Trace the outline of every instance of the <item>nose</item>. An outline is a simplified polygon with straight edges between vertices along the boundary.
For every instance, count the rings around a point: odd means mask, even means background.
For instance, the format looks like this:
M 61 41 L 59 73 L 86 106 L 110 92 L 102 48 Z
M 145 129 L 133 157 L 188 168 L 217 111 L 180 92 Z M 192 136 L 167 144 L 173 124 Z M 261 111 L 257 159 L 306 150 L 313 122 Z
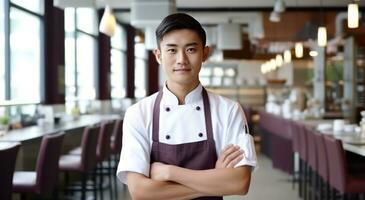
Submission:
M 186 52 L 182 51 L 181 50 L 178 54 L 177 60 L 178 64 L 187 64 L 188 59 L 187 58 Z

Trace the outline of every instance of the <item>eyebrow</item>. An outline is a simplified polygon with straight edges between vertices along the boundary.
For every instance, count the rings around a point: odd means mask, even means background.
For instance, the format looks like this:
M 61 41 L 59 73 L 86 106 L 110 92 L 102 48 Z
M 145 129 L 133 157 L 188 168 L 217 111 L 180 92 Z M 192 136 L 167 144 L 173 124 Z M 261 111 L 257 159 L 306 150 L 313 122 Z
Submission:
M 185 45 L 185 47 L 190 46 L 198 46 L 198 43 L 196 42 L 191 42 L 193 43 L 189 43 Z M 165 46 L 170 47 L 176 47 L 179 45 L 175 44 L 168 44 L 170 43 L 166 44 Z

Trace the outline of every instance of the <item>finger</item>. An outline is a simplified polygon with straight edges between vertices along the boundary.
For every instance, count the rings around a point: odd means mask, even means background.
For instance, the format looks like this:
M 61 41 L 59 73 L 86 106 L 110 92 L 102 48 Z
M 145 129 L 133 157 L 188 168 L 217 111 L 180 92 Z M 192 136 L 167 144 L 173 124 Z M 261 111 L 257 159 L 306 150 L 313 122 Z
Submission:
M 232 154 L 236 154 L 235 153 L 240 151 L 240 150 L 239 146 L 234 146 L 234 147 L 227 149 L 224 153 L 224 160 L 222 161 L 227 161 L 228 159 L 228 161 L 233 159 L 232 156 Z
M 227 166 L 227 168 L 232 168 L 244 158 L 244 155 L 242 154 L 240 155 L 230 162 Z
M 220 155 L 220 157 L 229 149 L 235 146 L 232 144 L 230 144 L 225 147 L 224 148 L 221 152 Z
M 236 146 L 233 146 L 233 145 L 229 147 L 224 151 L 222 151 L 219 159 L 222 161 L 224 161 L 228 155 L 235 151 L 236 150 Z
M 227 155 L 225 160 L 222 162 L 226 165 L 228 165 L 228 163 L 229 163 L 235 159 L 239 156 L 243 154 L 243 151 L 238 148 L 239 149 L 237 149 L 228 155 Z

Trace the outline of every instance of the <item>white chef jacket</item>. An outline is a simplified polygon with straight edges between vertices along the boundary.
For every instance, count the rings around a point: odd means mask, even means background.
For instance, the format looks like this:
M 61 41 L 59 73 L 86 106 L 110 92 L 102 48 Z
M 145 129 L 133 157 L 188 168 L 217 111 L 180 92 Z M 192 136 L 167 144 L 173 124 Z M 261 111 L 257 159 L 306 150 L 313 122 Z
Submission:
M 200 85 L 192 91 L 186 96 L 184 105 L 179 105 L 177 97 L 164 86 L 160 108 L 159 135 L 159 142 L 169 144 L 181 144 L 202 141 L 207 139 L 203 100 L 202 95 L 202 86 Z M 124 116 L 123 131 L 123 145 L 118 166 L 117 173 L 118 179 L 124 183 L 127 182 L 126 178 L 127 172 L 134 172 L 142 174 L 149 178 L 150 166 L 150 157 L 152 146 L 152 124 L 153 108 L 157 93 L 147 97 L 128 108 Z M 248 128 L 245 128 L 247 121 L 241 107 L 238 103 L 224 97 L 208 92 L 208 95 L 210 103 L 213 133 L 217 155 L 218 158 L 223 148 L 230 144 L 238 145 L 245 152 L 245 156 L 235 167 L 246 165 L 256 168 L 257 160 L 252 136 L 248 134 Z

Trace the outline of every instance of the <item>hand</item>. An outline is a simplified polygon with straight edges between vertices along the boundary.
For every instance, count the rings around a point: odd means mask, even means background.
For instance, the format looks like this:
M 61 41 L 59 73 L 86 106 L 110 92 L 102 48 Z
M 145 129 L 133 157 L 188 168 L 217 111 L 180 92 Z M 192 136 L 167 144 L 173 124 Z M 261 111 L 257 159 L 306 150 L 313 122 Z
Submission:
M 169 165 L 164 164 L 159 162 L 155 162 L 151 164 L 150 171 L 150 177 L 152 180 L 161 181 L 168 181 L 169 177 Z
M 220 154 L 220 155 L 217 161 L 216 160 L 216 164 L 215 168 L 232 168 L 239 162 L 244 158 L 244 151 L 239 148 L 239 146 L 229 145 L 225 147 Z

